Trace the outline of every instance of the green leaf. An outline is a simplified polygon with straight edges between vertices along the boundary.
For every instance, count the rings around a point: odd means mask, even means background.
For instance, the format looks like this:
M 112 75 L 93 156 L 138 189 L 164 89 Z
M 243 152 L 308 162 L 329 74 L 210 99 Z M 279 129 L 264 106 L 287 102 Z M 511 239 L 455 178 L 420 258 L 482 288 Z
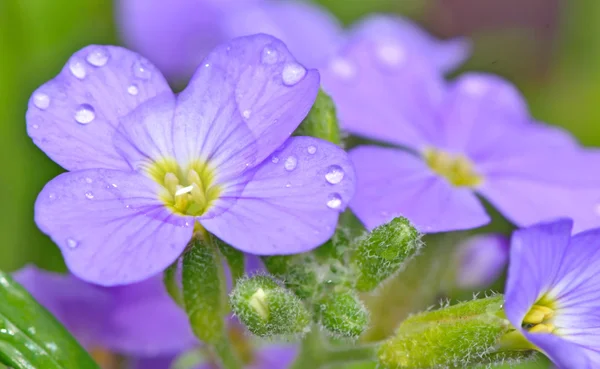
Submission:
M 100 369 L 89 355 L 54 317 L 34 300 L 28 292 L 18 284 L 7 274 L 0 271 L 0 362 L 17 369 L 34 369 L 38 368 L 49 369 L 70 369 L 74 368 L 83 369 Z
M 245 274 L 245 260 L 244 253 L 232 247 L 215 236 L 211 236 L 213 241 L 227 262 L 229 267 L 234 288 L 239 279 L 243 278 Z
M 183 297 L 182 292 L 177 279 L 177 274 L 179 267 L 179 258 L 165 270 L 163 276 L 163 282 L 168 293 L 171 297 L 179 306 L 183 307 Z
M 183 255 L 182 274 L 183 296 L 184 305 L 194 334 L 201 340 L 206 343 L 218 359 L 224 369 L 241 369 L 242 364 L 230 343 L 227 336 L 225 318 L 229 311 L 226 280 L 221 258 L 216 246 L 212 242 L 194 237 L 187 252 Z
M 318 94 L 315 102 L 309 113 L 294 133 L 297 136 L 310 136 L 324 139 L 337 145 L 341 145 L 341 138 L 335 106 L 332 99 L 321 89 Z

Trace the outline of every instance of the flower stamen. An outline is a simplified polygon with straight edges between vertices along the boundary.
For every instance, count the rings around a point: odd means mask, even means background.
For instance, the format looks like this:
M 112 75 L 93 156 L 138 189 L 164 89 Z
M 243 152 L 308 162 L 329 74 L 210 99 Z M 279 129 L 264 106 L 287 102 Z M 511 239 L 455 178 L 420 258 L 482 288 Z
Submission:
M 432 148 L 428 148 L 423 153 L 423 158 L 432 171 L 448 180 L 453 185 L 457 187 L 475 187 L 482 183 L 483 177 L 475 171 L 473 163 L 465 156 L 458 154 L 453 154 L 440 150 Z

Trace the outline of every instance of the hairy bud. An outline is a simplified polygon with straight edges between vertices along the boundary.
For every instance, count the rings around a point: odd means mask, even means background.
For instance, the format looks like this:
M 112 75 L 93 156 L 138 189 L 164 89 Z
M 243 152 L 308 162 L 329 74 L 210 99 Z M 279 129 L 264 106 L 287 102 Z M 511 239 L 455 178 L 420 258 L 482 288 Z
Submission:
M 353 339 L 357 338 L 365 331 L 368 326 L 369 320 L 369 313 L 362 302 L 358 298 L 356 294 L 351 291 L 345 291 L 343 292 L 336 292 L 325 295 L 316 307 L 320 321 L 323 327 L 333 335 Z
M 285 335 L 303 334 L 307 332 L 311 319 L 311 315 L 296 295 L 281 286 L 270 277 L 260 275 L 240 280 L 230 295 L 230 301 L 234 312 L 243 324 L 254 334 L 261 337 L 267 337 Z
M 397 217 L 388 223 L 375 228 L 372 232 L 364 236 L 358 240 L 356 248 L 352 258 L 357 270 L 357 275 L 356 288 L 360 291 L 366 292 L 374 289 L 382 282 L 400 270 L 405 263 L 418 252 L 422 245 L 419 233 L 409 220 L 403 217 Z

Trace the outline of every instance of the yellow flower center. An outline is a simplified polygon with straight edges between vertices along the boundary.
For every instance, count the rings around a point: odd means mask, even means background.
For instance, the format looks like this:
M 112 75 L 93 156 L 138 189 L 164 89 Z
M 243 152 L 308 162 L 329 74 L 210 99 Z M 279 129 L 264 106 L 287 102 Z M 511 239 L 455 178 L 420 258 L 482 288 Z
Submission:
M 462 155 L 458 154 L 452 154 L 432 148 L 429 148 L 424 151 L 423 156 L 425 161 L 432 171 L 448 180 L 453 186 L 460 187 L 475 187 L 482 183 L 483 177 L 475 171 L 473 163 L 469 159 Z
M 554 304 L 549 300 L 545 298 L 541 298 L 536 304 L 534 304 L 524 318 L 523 321 L 523 327 L 531 333 L 553 333 L 556 328 L 553 323 L 553 319 L 555 312 Z
M 164 190 L 160 195 L 165 204 L 175 212 L 182 215 L 199 216 L 203 215 L 222 192 L 219 186 L 214 181 L 214 171 L 207 163 L 200 161 L 194 161 L 185 168 L 183 168 L 174 160 L 167 159 L 152 163 L 147 169 L 148 174 L 158 183 L 162 185 Z

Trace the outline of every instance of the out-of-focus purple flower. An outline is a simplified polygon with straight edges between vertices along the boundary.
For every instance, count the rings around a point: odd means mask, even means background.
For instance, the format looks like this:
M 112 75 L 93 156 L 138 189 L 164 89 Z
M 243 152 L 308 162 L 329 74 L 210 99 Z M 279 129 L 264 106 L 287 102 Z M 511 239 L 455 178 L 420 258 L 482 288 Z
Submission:
M 574 218 L 576 229 L 586 229 L 600 224 L 600 217 L 596 210 L 600 197 L 600 172 L 590 170 L 600 163 L 598 152 L 581 148 L 565 133 L 532 121 L 522 97 L 514 87 L 500 78 L 485 74 L 469 73 L 449 84 L 445 83 L 438 71 L 421 58 L 405 52 L 400 44 L 383 44 L 362 40 L 350 45 L 337 57 L 338 63 L 322 71 L 324 85 L 335 101 L 340 120 L 343 126 L 352 133 L 403 147 L 403 149 L 361 145 L 350 152 L 357 172 L 357 193 L 350 207 L 370 230 L 398 215 L 407 216 L 422 232 L 437 232 L 472 228 L 488 223 L 489 218 L 476 195 L 484 196 L 510 220 L 521 227 L 552 217 L 567 216 Z
M 236 39 L 217 48 L 207 56 L 186 89 L 178 95 L 173 94 L 160 72 L 144 58 L 122 48 L 110 46 L 89 46 L 75 53 L 57 77 L 40 87 L 31 97 L 27 117 L 29 135 L 44 152 L 70 172 L 60 175 L 47 184 L 38 197 L 35 207 L 35 219 L 39 227 L 58 244 L 72 273 L 87 281 L 103 285 L 117 285 L 137 282 L 161 272 L 181 254 L 192 235 L 196 222 L 236 248 L 255 254 L 285 254 L 307 251 L 325 242 L 333 234 L 339 213 L 344 210 L 354 191 L 354 171 L 345 152 L 333 144 L 311 137 L 289 137 L 309 111 L 319 89 L 319 74 L 298 64 L 281 41 L 265 34 Z
M 457 268 L 456 283 L 457 287 L 465 289 L 478 289 L 485 288 L 496 280 L 501 274 L 508 262 L 509 245 L 509 241 L 505 236 L 498 234 L 483 234 L 470 237 L 464 241 L 458 246 L 457 253 L 458 264 Z
M 257 349 L 252 358 L 251 361 L 244 366 L 245 369 L 287 369 L 294 362 L 298 350 L 296 345 L 277 345 L 271 344 Z M 212 364 L 203 364 L 196 369 L 219 369 L 219 367 Z
M 118 21 L 125 44 L 150 59 L 170 78 L 181 80 L 189 76 L 208 51 L 218 43 L 236 37 L 260 33 L 268 34 L 283 40 L 299 61 L 311 67 L 321 67 L 345 44 L 347 39 L 356 37 L 382 41 L 391 40 L 402 43 L 406 50 L 424 55 L 443 71 L 454 69 L 466 59 L 470 52 L 470 44 L 465 38 L 457 38 L 446 41 L 438 40 L 407 19 L 383 15 L 374 15 L 362 20 L 347 33 L 332 14 L 317 5 L 302 1 L 246 0 L 182 0 L 171 2 L 156 0 L 120 0 L 118 4 Z
M 573 224 L 571 220 L 562 219 L 552 222 L 535 225 L 529 228 L 516 231 L 511 240 L 509 267 L 506 288 L 505 312 L 509 320 L 533 345 L 541 350 L 561 369 L 592 369 L 600 366 L 600 275 L 598 271 L 600 267 L 600 229 L 593 229 L 571 236 Z
M 172 300 L 165 290 L 161 278 L 157 277 L 132 285 L 106 288 L 87 283 L 71 275 L 64 275 L 40 270 L 32 266 L 28 266 L 15 273 L 14 278 L 21 284 L 72 333 L 75 338 L 88 349 L 106 349 L 117 353 L 139 357 L 175 355 L 198 344 L 190 328 L 186 314 Z

